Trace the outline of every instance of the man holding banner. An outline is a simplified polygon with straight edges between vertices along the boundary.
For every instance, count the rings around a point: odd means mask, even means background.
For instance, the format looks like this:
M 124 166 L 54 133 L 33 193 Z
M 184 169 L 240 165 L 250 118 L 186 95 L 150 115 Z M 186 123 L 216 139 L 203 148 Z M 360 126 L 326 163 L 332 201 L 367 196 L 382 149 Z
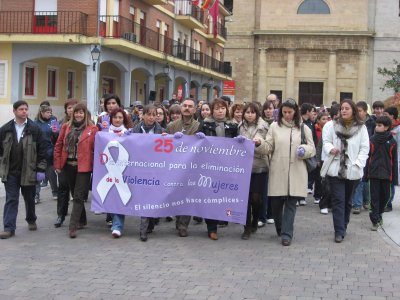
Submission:
M 199 126 L 199 122 L 193 118 L 196 112 L 196 108 L 194 100 L 188 98 L 183 101 L 181 108 L 182 118 L 171 123 L 167 127 L 166 131 L 170 134 L 175 134 L 175 137 L 180 137 L 179 133 L 187 135 L 194 135 L 198 130 Z M 176 216 L 176 227 L 178 231 L 178 235 L 181 237 L 188 237 L 187 229 L 191 218 L 191 216 Z

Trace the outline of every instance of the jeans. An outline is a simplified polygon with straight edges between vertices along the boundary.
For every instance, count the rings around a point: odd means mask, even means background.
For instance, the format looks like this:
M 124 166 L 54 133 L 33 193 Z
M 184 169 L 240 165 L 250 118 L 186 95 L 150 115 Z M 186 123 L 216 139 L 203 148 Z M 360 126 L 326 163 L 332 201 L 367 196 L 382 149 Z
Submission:
M 117 230 L 121 232 L 122 233 L 124 227 L 125 215 L 117 214 L 113 214 L 112 221 L 112 225 L 111 230 Z
M 354 208 L 361 208 L 362 205 L 370 203 L 370 193 L 369 182 L 367 181 L 363 181 L 361 180 L 355 188 L 353 199 L 352 203 Z
M 391 184 L 390 195 L 389 202 L 388 200 L 387 207 L 391 209 L 392 209 L 392 203 L 394 198 L 395 192 L 395 185 L 393 184 Z
M 359 181 L 360 180 L 354 180 L 340 179 L 337 177 L 329 177 L 330 188 L 331 192 L 332 212 L 335 236 L 340 236 L 344 237 L 346 234 L 347 226 L 349 222 L 350 218 L 350 214 L 352 207 L 352 201 L 354 190 Z
M 19 200 L 19 195 L 20 189 L 25 202 L 26 216 L 26 221 L 30 224 L 35 223 L 37 218 L 35 212 L 35 186 L 21 186 L 21 174 L 16 175 L 8 175 L 7 180 L 4 184 L 5 188 L 6 196 L 6 201 L 4 207 L 3 218 L 4 230 L 12 232 L 16 230 L 16 221 L 18 212 Z
M 296 203 L 303 197 L 280 196 L 282 197 L 268 197 L 271 201 L 272 211 L 275 222 L 276 231 L 278 235 L 282 237 L 282 239 L 287 239 L 292 240 L 294 231 L 294 222 L 296 211 Z
M 69 187 L 72 192 L 73 198 L 73 206 L 71 215 L 70 219 L 69 230 L 76 230 L 79 225 L 87 225 L 86 212 L 84 204 L 85 197 L 88 192 L 91 175 L 91 172 L 78 172 L 77 166 L 73 166 L 66 164 L 64 168 L 65 169 L 68 180 Z
M 48 165 L 45 172 L 46 177 L 50 183 L 50 186 L 52 191 L 52 195 L 55 196 L 58 194 L 57 175 L 55 172 L 54 166 L 52 165 Z M 40 183 L 39 181 L 36 185 L 36 196 L 39 200 L 40 198 L 40 194 L 41 188 Z

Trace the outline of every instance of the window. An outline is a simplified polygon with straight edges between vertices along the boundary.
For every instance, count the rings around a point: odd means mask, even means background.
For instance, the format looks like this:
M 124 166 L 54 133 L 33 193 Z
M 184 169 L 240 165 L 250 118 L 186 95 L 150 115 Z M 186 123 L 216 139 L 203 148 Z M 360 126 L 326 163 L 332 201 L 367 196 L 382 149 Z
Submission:
M 8 67 L 8 62 L 4 60 L 0 60 L 0 98 L 6 97 L 7 95 L 7 89 L 8 81 L 7 83 Z
M 56 99 L 58 96 L 58 91 L 57 93 L 58 87 L 58 70 L 56 67 L 48 66 L 47 69 L 47 98 L 51 98 Z
M 74 71 L 68 71 L 67 74 L 67 99 L 74 98 L 75 96 L 75 77 L 76 72 Z
M 323 82 L 299 82 L 299 104 L 308 103 L 315 104 L 313 105 L 320 106 L 323 102 Z
M 304 0 L 300 5 L 297 12 L 299 14 L 330 14 L 330 10 L 328 5 L 322 0 Z
M 34 63 L 25 63 L 23 67 L 24 77 L 23 95 L 27 98 L 36 98 L 37 94 L 37 89 L 38 65 Z
M 33 33 L 57 33 L 57 1 L 49 0 L 35 0 L 35 8 L 34 6 L 35 12 L 33 18 L 34 19 L 33 26 Z
M 352 100 L 353 98 L 353 93 L 349 92 L 340 92 L 340 101 L 345 100 L 343 99 L 348 99 Z

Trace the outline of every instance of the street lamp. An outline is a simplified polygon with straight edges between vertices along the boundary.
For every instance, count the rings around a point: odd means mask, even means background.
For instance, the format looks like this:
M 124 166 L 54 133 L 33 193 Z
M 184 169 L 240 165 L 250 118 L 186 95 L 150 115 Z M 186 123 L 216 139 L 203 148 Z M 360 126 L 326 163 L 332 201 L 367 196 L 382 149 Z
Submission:
M 170 71 L 170 67 L 168 63 L 164 66 L 163 71 L 163 72 L 167 77 Z
M 91 49 L 91 54 L 93 62 L 93 71 L 96 71 L 96 64 L 99 60 L 101 51 L 100 50 L 97 46 L 96 44 L 92 50 Z

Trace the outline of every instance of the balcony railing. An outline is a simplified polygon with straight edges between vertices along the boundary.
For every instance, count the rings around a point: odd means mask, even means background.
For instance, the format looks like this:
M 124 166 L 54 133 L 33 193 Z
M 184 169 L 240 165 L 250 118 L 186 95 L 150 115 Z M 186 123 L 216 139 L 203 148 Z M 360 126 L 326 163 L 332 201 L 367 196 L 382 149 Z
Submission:
M 227 64 L 179 42 L 163 35 L 146 27 L 132 21 L 124 17 L 104 15 L 105 16 L 100 16 L 100 35 L 106 38 L 119 38 L 156 50 L 183 60 L 188 61 L 199 66 L 204 67 L 223 74 L 231 75 L 231 69 L 227 68 Z
M 88 15 L 78 11 L 38 11 L 34 12 L 30 11 L 0 11 L 0 33 L 22 33 L 29 34 L 27 33 L 50 34 L 78 34 L 87 35 L 87 21 Z
M 203 24 L 204 22 L 204 11 L 203 11 L 197 6 L 192 5 L 192 1 L 190 0 L 175 0 L 175 14 L 181 16 L 190 16 L 197 20 L 198 21 Z
M 217 34 L 221 36 L 226 40 L 227 34 L 227 30 L 225 26 L 219 23 L 218 26 L 217 30 Z M 214 34 L 214 29 L 212 23 L 209 27 L 208 32 L 208 34 Z

